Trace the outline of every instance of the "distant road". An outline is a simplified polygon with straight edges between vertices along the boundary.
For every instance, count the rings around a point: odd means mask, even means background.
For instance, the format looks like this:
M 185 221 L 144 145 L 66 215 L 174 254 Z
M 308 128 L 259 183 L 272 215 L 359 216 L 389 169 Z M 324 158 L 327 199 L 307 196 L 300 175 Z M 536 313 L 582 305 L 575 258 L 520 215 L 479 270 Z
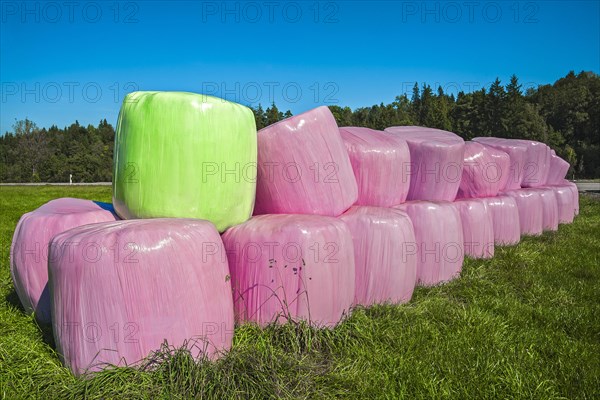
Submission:
M 593 191 L 600 191 L 600 182 L 575 182 L 580 192 Z M 56 186 L 69 186 L 69 183 L 0 183 L 0 186 L 43 186 L 47 185 Z M 109 186 L 113 183 L 109 182 L 98 182 L 94 183 L 73 183 L 72 186 Z
M 581 192 L 590 191 L 600 191 L 600 182 L 575 182 L 579 191 Z

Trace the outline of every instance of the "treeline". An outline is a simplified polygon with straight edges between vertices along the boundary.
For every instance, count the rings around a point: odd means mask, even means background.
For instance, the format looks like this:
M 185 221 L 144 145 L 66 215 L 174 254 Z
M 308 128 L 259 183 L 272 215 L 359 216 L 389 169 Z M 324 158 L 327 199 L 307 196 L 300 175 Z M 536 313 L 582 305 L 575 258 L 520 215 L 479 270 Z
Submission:
M 419 86 L 415 84 L 410 98 L 406 95 L 399 96 L 390 104 L 382 104 L 352 110 L 348 107 L 330 106 L 339 126 L 361 126 L 379 129 L 395 125 L 417 125 L 448 130 L 456 133 L 468 141 L 477 136 L 489 136 L 530 139 L 545 142 L 572 165 L 568 177 L 587 178 L 600 178 L 600 76 L 592 72 L 570 73 L 551 85 L 544 85 L 529 89 L 524 93 L 517 77 L 513 76 L 505 87 L 498 79 L 489 87 L 469 93 L 446 94 L 440 86 L 435 90 L 428 85 Z
M 509 138 L 524 138 L 546 142 L 573 166 L 568 177 L 587 178 L 600 178 L 600 76 L 591 72 L 570 73 L 551 85 L 543 85 L 524 93 L 516 75 L 504 86 L 498 79 L 489 87 L 470 93 L 446 94 L 441 87 L 434 89 L 427 85 L 415 85 L 411 96 L 400 95 L 390 104 L 381 104 L 352 110 L 348 107 L 329 106 L 339 126 L 361 126 L 380 129 L 395 125 L 420 125 L 453 131 L 467 140 L 477 136 L 493 136 Z M 28 119 L 15 123 L 13 130 L 0 137 L 0 182 L 68 182 L 71 173 L 75 182 L 111 181 L 114 128 L 105 119 L 96 126 L 81 126 L 78 122 L 61 129 L 56 126 L 41 129 Z M 260 105 L 253 109 L 258 130 L 292 115 L 291 111 L 282 112 L 273 104 L 265 109 Z

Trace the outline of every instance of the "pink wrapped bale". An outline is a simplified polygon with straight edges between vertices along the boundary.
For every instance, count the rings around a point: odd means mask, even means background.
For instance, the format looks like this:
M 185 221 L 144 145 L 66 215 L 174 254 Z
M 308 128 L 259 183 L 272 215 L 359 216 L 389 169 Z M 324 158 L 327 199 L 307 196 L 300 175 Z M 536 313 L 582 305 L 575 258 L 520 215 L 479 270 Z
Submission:
M 543 224 L 543 231 L 557 231 L 559 222 L 558 217 L 558 208 L 556 196 L 553 189 L 546 187 L 536 189 L 540 196 L 542 202 Z
M 516 190 L 503 193 L 515 199 L 519 213 L 519 223 L 522 235 L 532 235 L 534 236 L 541 235 L 543 231 L 543 215 L 542 200 L 540 194 L 534 189 L 526 188 Z
M 561 186 L 551 186 L 555 194 L 557 203 L 558 211 L 558 218 L 559 224 L 567 224 L 572 223 L 574 218 L 575 212 L 575 201 L 572 189 L 568 186 L 565 185 Z
M 499 191 L 505 187 L 510 174 L 510 158 L 508 154 L 500 150 L 486 146 L 480 143 L 470 141 L 465 143 L 465 152 L 462 176 L 457 198 L 469 198 L 492 197 L 497 195 Z
M 331 216 L 338 216 L 355 203 L 358 197 L 358 189 L 351 163 L 334 118 L 327 107 L 320 107 L 278 122 L 263 129 L 258 132 L 258 167 L 257 190 L 254 214 L 279 214 L 283 213 L 312 214 Z
M 573 198 L 574 211 L 574 215 L 577 216 L 579 213 L 579 192 L 576 184 L 575 183 L 564 180 L 563 185 L 569 188 L 572 194 Z
M 364 206 L 351 208 L 339 218 L 347 224 L 351 232 L 354 245 L 355 265 L 355 289 L 354 304 L 366 306 L 381 303 L 403 303 L 410 300 L 416 283 L 417 261 L 413 224 L 407 214 L 396 209 Z
M 481 199 L 458 199 L 453 203 L 460 213 L 464 242 L 464 247 L 465 255 L 475 258 L 485 259 L 494 257 L 494 233 L 492 215 L 488 209 L 485 200 Z
M 521 233 L 519 219 L 519 211 L 515 199 L 510 196 L 503 195 L 499 196 L 486 198 L 484 200 L 491 216 L 494 233 L 494 239 L 495 245 L 514 245 L 519 243 Z
M 10 254 L 10 268 L 15 290 L 27 314 L 35 310 L 36 319 L 43 323 L 51 323 L 50 300 L 47 286 L 48 280 L 48 245 L 54 236 L 72 228 L 87 224 L 117 220 L 111 204 L 72 198 L 60 198 L 46 203 L 37 209 L 22 216 L 17 225 L 13 238 Z
M 520 186 L 524 187 L 540 187 L 545 185 L 549 175 L 551 159 L 551 149 L 545 144 L 540 142 L 528 140 L 519 140 L 519 142 L 524 143 L 527 147 L 527 159 L 524 168 L 524 176 Z
M 405 202 L 410 184 L 410 155 L 407 142 L 396 136 L 380 131 L 358 127 L 343 127 L 339 130 L 349 155 L 358 186 L 358 196 L 357 205 L 388 207 Z
M 460 216 L 457 209 L 452 203 L 444 202 L 437 203 L 422 201 L 412 201 L 393 207 L 407 213 L 413 224 L 415 233 L 417 260 L 417 282 L 423 285 L 430 286 L 451 280 L 460 274 L 464 257 L 464 240 Z
M 561 185 L 565 180 L 565 178 L 570 167 L 569 163 L 560 157 L 556 155 L 555 151 L 551 149 L 551 154 L 549 171 L 547 179 L 547 185 Z
M 334 326 L 348 313 L 354 298 L 355 268 L 352 236 L 346 224 L 337 218 L 312 215 L 271 215 L 254 216 L 246 223 L 229 228 L 222 236 L 227 252 L 234 295 L 234 306 L 236 319 L 241 322 L 254 322 L 264 326 L 270 323 L 304 320 L 315 326 Z
M 411 175 L 409 192 L 407 198 L 409 200 L 452 201 L 456 198 L 462 175 L 465 141 L 454 133 L 441 130 L 414 126 L 387 127 L 386 132 L 399 136 L 407 142 L 410 151 L 411 165 Z
M 524 167 L 527 162 L 527 147 L 525 144 L 515 140 L 491 137 L 477 137 L 472 140 L 508 154 L 510 159 L 510 165 L 504 188 L 499 189 L 502 191 L 520 189 L 524 176 Z
M 49 264 L 49 283 L 52 305 L 54 335 L 58 351 L 67 366 L 77 375 L 89 371 L 97 371 L 109 365 L 132 365 L 159 349 L 164 341 L 178 349 L 185 345 L 195 358 L 204 357 L 215 358 L 230 347 L 234 328 L 233 308 L 227 260 L 220 236 L 212 223 L 203 220 L 183 219 L 146 219 L 94 224 L 73 229 L 56 236 L 51 243 L 51 256 Z

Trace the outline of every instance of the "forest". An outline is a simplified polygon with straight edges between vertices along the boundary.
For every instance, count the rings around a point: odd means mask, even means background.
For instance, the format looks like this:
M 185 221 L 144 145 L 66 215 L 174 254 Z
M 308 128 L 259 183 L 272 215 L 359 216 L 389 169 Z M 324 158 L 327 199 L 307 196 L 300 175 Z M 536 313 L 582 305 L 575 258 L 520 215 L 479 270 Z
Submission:
M 448 94 L 441 89 L 415 83 L 411 96 L 403 95 L 397 96 L 392 103 L 356 108 L 329 106 L 339 126 L 362 126 L 380 130 L 393 125 L 418 125 L 452 131 L 467 140 L 477 136 L 532 139 L 546 143 L 571 164 L 568 177 L 578 179 L 600 177 L 600 76 L 594 72 L 571 72 L 554 83 L 524 90 L 514 74 L 505 86 L 498 78 L 487 88 L 468 93 Z M 75 182 L 111 182 L 115 128 L 104 119 L 96 126 L 82 126 L 76 121 L 68 127 L 39 128 L 33 120 L 16 120 L 12 131 L 0 136 L 0 182 L 68 182 L 71 173 Z M 260 105 L 252 108 L 259 129 L 292 115 L 291 111 L 281 112 L 274 103 L 265 109 Z

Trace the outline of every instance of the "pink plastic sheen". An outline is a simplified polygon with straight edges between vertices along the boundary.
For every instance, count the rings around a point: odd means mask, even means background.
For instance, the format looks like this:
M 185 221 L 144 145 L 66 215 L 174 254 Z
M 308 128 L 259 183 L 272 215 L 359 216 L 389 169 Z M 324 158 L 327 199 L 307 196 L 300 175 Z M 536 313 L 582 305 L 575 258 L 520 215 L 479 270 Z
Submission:
M 354 245 L 355 265 L 356 274 L 354 304 L 366 306 L 381 303 L 403 303 L 410 300 L 416 283 L 417 263 L 417 256 L 415 250 L 415 236 L 412 222 L 406 213 L 395 209 L 363 206 L 354 206 L 347 211 L 339 218 L 347 224 L 351 232 Z
M 491 197 L 496 196 L 500 190 L 505 187 L 510 173 L 510 158 L 508 154 L 500 150 L 489 147 L 477 142 L 465 141 L 465 150 L 462 177 L 458 193 L 456 198 L 468 198 Z
M 475 258 L 492 258 L 494 255 L 494 234 L 492 214 L 488 209 L 485 200 L 481 199 L 458 199 L 453 203 L 460 213 L 464 242 L 464 249 L 465 255 Z
M 573 198 L 574 211 L 574 215 L 577 216 L 579 213 L 579 192 L 576 184 L 575 183 L 564 180 L 562 184 L 562 185 L 567 187 L 571 190 Z
M 257 190 L 254 214 L 279 214 L 283 213 L 314 214 L 333 216 L 339 216 L 358 199 L 358 188 L 347 151 L 341 138 L 335 119 L 327 107 L 319 107 L 309 111 L 278 122 L 263 129 L 258 132 L 258 167 Z
M 524 187 L 540 187 L 545 185 L 549 175 L 551 159 L 551 149 L 545 144 L 540 142 L 528 140 L 519 140 L 519 142 L 524 143 L 527 147 L 527 159 L 524 168 L 524 176 L 520 186 Z
M 503 193 L 515 199 L 519 213 L 519 223 L 522 235 L 541 235 L 543 231 L 543 212 L 541 196 L 535 189 L 529 188 L 525 188 Z
M 51 243 L 51 258 L 49 264 L 49 283 L 52 306 L 54 335 L 58 351 L 67 366 L 77 375 L 87 371 L 101 370 L 108 365 L 130 365 L 135 364 L 159 348 L 164 341 L 177 348 L 186 344 L 194 357 L 206 356 L 214 358 L 230 348 L 234 326 L 233 308 L 227 261 L 221 239 L 213 224 L 203 220 L 181 219 L 144 219 L 101 223 L 79 227 L 56 236 Z
M 575 212 L 575 203 L 572 189 L 566 185 L 560 186 L 551 186 L 554 192 L 556 197 L 558 210 L 558 220 L 560 224 L 567 224 L 572 223 L 574 218 Z
M 354 298 L 355 268 L 352 236 L 346 224 L 337 218 L 312 215 L 271 215 L 256 216 L 244 223 L 228 229 L 222 236 L 227 252 L 234 294 L 234 307 L 236 318 L 239 322 L 254 322 L 263 326 L 273 322 L 280 322 L 304 320 L 315 326 L 334 326 L 348 313 Z
M 494 233 L 494 239 L 495 245 L 503 246 L 508 245 L 514 245 L 519 243 L 521 233 L 519 219 L 519 212 L 516 201 L 512 196 L 500 195 L 495 197 L 491 197 L 483 199 L 486 203 L 489 212 L 492 218 L 492 222 Z
M 561 185 L 564 181 L 568 171 L 570 167 L 569 163 L 560 157 L 556 155 L 555 151 L 551 150 L 550 166 L 548 176 L 546 181 L 547 185 Z
M 407 141 L 410 150 L 411 166 L 411 172 L 410 187 L 407 200 L 452 201 L 456 198 L 461 179 L 464 153 L 464 140 L 453 133 L 436 129 L 413 126 L 387 127 L 386 132 L 394 134 Z
M 556 196 L 552 188 L 545 187 L 541 187 L 536 189 L 539 194 L 541 199 L 541 203 L 543 214 L 543 231 L 557 231 L 559 222 L 558 217 L 558 208 Z
M 113 212 L 112 205 L 88 200 L 69 198 L 61 198 L 50 201 L 37 209 L 22 216 L 17 225 L 13 238 L 10 254 L 11 273 L 15 289 L 24 308 L 27 313 L 34 311 L 37 319 L 43 323 L 50 323 L 51 319 L 49 294 L 47 289 L 48 277 L 48 245 L 51 239 L 57 234 L 78 226 L 92 223 L 118 220 L 117 216 Z
M 343 127 L 339 129 L 349 155 L 358 186 L 358 199 L 356 205 L 389 207 L 406 201 L 410 184 L 410 155 L 407 142 L 396 136 L 380 131 L 358 127 Z
M 417 261 L 417 282 L 423 285 L 430 286 L 451 280 L 460 274 L 464 257 L 464 239 L 459 212 L 453 203 L 443 202 L 436 203 L 424 201 L 412 201 L 393 207 L 407 213 L 413 224 L 415 233 Z
M 491 137 L 477 137 L 471 140 L 475 142 L 481 143 L 487 146 L 508 153 L 510 160 L 510 165 L 507 179 L 505 187 L 500 190 L 505 191 L 519 189 L 524 178 L 524 167 L 527 161 L 527 148 L 526 144 L 515 140 Z

